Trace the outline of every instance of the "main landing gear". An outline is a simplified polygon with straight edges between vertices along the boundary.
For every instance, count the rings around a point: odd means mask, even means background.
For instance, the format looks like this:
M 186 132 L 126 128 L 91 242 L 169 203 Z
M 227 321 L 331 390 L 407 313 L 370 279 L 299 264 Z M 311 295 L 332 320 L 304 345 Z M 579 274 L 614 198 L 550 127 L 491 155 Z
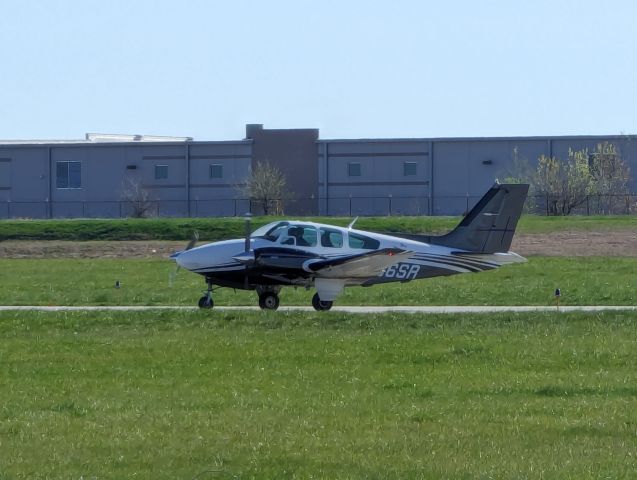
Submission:
M 277 310 L 280 304 L 279 295 L 280 287 L 278 288 L 257 286 L 256 288 L 259 298 L 259 307 L 263 310 Z M 207 289 L 203 296 L 199 299 L 198 304 L 199 308 L 204 309 L 212 309 L 214 306 L 214 301 L 212 295 L 213 287 L 212 282 L 207 281 Z M 317 293 L 315 293 L 312 298 L 312 306 L 317 311 L 327 311 L 332 308 L 333 302 L 331 301 L 322 301 Z
M 315 293 L 312 298 L 312 304 L 313 308 L 317 311 L 327 311 L 331 309 L 333 302 L 331 301 L 321 301 L 319 296 L 318 293 Z
M 264 310 L 274 310 L 278 309 L 280 303 L 279 298 L 277 294 L 272 292 L 267 292 L 259 295 L 259 307 Z
M 273 288 L 257 287 L 257 292 L 259 296 L 259 307 L 263 310 L 277 310 L 280 303 L 278 295 L 280 288 Z

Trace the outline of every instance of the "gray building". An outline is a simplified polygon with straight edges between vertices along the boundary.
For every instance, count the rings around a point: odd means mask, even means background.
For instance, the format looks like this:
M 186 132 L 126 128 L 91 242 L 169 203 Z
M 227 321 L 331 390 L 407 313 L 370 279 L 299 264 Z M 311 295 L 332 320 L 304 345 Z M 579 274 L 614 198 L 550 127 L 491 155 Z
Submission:
M 120 217 L 133 215 L 135 200 L 145 199 L 157 216 L 199 217 L 240 215 L 253 208 L 239 190 L 257 161 L 267 161 L 278 166 L 286 176 L 291 196 L 285 203 L 285 213 L 293 215 L 380 215 L 393 214 L 416 215 L 444 215 L 465 213 L 496 179 L 505 176 L 516 159 L 534 165 L 540 155 L 566 157 L 569 149 L 593 149 L 603 141 L 615 144 L 633 172 L 637 172 L 637 143 L 629 136 L 575 136 L 543 137 L 364 139 L 348 140 L 319 139 L 318 129 L 266 129 L 259 125 L 246 125 L 246 139 L 231 141 L 196 141 L 191 138 L 88 134 L 83 141 L 0 141 L 0 218 L 22 218 Z M 630 191 L 637 192 L 637 182 L 634 174 Z

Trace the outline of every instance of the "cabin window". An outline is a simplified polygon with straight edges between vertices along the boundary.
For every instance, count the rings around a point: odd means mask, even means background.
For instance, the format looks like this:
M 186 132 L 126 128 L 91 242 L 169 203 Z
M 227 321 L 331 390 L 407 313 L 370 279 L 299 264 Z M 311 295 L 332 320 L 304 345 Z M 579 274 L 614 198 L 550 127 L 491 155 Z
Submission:
M 355 249 L 378 249 L 381 243 L 377 240 L 366 236 L 350 232 L 348 236 L 349 236 L 349 247 Z
M 289 224 L 289 222 L 274 222 L 261 227 L 252 233 L 252 238 L 262 238 L 266 240 L 274 242 L 278 239 L 280 235 L 284 232 Z
M 156 180 L 167 179 L 168 177 L 168 165 L 155 165 L 155 178 Z
M 315 247 L 317 244 L 317 232 L 315 228 L 308 226 L 293 225 L 288 227 L 287 233 L 283 238 L 281 243 L 287 245 L 293 245 L 305 247 Z
M 58 161 L 56 164 L 56 185 L 58 189 L 78 189 L 82 187 L 81 182 L 81 162 L 77 161 Z
M 325 229 L 321 229 L 321 246 L 329 248 L 341 248 L 343 245 L 343 233 L 339 230 L 328 229 L 324 228 Z

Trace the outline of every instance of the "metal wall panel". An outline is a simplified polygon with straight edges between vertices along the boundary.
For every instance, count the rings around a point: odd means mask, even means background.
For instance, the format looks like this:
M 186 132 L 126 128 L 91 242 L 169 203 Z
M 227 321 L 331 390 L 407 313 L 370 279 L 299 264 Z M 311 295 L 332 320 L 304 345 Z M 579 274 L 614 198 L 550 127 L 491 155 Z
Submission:
M 425 141 L 354 140 L 348 141 L 320 142 L 318 146 L 319 162 L 320 201 L 319 206 L 321 214 L 337 215 L 342 213 L 364 215 L 388 215 L 394 207 L 404 214 L 422 214 L 423 200 L 429 197 L 430 177 L 429 143 Z M 416 175 L 404 175 L 404 162 L 416 163 Z M 360 176 L 350 176 L 350 163 L 360 164 Z

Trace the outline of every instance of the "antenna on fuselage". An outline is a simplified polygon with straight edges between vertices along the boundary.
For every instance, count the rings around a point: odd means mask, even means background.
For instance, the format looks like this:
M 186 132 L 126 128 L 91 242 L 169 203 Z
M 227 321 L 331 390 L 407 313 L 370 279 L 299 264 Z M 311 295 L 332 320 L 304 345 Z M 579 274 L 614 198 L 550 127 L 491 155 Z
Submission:
M 359 218 L 358 216 L 356 217 L 351 221 L 347 227 L 349 229 L 351 229 L 354 225 L 358 219 Z

